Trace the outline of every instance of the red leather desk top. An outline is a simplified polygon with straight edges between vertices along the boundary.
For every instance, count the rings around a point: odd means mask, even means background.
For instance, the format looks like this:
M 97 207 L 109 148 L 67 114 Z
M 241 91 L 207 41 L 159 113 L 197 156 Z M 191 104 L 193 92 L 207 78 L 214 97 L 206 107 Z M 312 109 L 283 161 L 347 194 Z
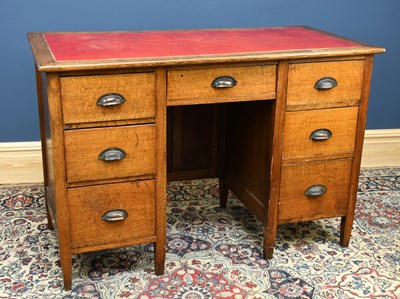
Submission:
M 231 29 L 162 31 L 128 32 L 54 33 L 45 33 L 44 37 L 56 61 L 88 60 L 109 59 L 192 56 L 222 54 L 251 53 L 332 48 L 343 48 L 360 46 L 359 44 L 303 27 L 277 27 L 275 28 Z

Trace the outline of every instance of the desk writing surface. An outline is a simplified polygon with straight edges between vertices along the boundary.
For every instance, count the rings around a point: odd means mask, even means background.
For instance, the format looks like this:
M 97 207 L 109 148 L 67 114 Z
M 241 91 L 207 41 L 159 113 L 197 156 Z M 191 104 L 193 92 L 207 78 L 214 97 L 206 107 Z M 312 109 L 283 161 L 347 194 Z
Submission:
M 360 43 L 307 27 L 295 26 L 291 27 L 224 29 L 177 30 L 169 31 L 122 31 L 98 32 L 28 33 L 32 48 L 39 71 L 81 70 L 149 66 L 157 66 L 174 65 L 183 63 L 187 64 L 233 62 L 248 59 L 254 61 L 277 60 L 284 59 L 372 54 L 385 51 L 379 48 Z
M 63 34 L 49 33 L 44 35 L 56 61 L 69 60 L 91 60 L 100 59 L 133 58 L 174 56 L 185 56 L 263 52 L 276 51 L 286 51 L 319 48 L 336 48 L 357 46 L 356 43 L 341 39 L 302 27 L 289 27 L 283 28 L 235 29 L 228 30 L 224 29 L 185 31 L 123 32 L 85 33 L 69 33 Z

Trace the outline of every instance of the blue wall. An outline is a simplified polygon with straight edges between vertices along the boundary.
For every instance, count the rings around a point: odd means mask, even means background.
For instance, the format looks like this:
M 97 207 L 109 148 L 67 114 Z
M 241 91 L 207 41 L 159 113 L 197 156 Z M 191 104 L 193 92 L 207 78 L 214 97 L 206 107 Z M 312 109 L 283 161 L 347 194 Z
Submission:
M 0 0 L 0 57 L 1 61 L 0 82 L 0 142 L 40 140 L 36 101 L 35 81 L 32 55 L 26 37 L 26 31 L 92 31 L 169 29 L 192 28 L 273 26 L 296 25 L 308 25 L 388 49 L 386 54 L 376 56 L 371 92 L 369 113 L 367 125 L 367 129 L 400 128 L 400 108 L 398 74 L 400 67 L 400 0 L 368 0 L 336 1 L 306 0 L 233 0 L 229 1 L 215 0 L 192 1 L 186 0 L 50 0 Z

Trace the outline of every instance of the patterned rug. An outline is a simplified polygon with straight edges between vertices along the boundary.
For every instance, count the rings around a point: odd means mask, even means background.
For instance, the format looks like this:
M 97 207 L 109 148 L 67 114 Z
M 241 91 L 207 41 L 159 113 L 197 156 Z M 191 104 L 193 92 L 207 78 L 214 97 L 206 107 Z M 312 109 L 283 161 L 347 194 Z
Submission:
M 203 180 L 171 183 L 168 188 L 168 212 L 166 274 L 158 277 L 153 274 L 153 245 L 143 245 L 76 255 L 73 264 L 73 290 L 64 293 L 58 253 L 58 246 L 54 232 L 47 229 L 42 185 L 26 185 L 0 186 L 0 219 L 1 229 L 0 252 L 0 298 L 184 298 L 189 299 L 214 298 L 400 298 L 400 169 L 363 170 L 361 174 L 355 222 L 349 249 L 339 246 L 339 219 L 332 219 L 284 225 L 278 227 L 274 258 L 267 261 L 262 258 L 262 225 L 234 196 L 230 195 L 227 210 L 219 209 L 217 181 L 213 180 Z

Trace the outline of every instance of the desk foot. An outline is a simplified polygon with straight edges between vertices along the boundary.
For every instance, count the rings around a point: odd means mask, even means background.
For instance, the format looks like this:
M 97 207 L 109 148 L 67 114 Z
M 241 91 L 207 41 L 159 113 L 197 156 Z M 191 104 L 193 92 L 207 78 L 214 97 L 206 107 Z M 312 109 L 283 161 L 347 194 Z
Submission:
M 67 291 L 71 290 L 72 286 L 72 257 L 70 254 L 64 253 L 63 254 L 60 250 L 60 257 L 62 272 L 63 276 L 64 290 Z
M 165 259 L 166 249 L 165 251 L 166 245 L 165 247 L 166 244 L 162 242 L 164 244 L 162 245 L 157 245 L 157 241 L 154 245 L 155 250 L 154 252 L 155 274 L 158 276 L 163 275 L 165 270 Z
M 49 230 L 54 230 L 54 228 L 51 217 L 47 202 L 46 200 L 46 207 L 47 221 L 47 225 Z
M 45 192 L 44 196 L 45 202 L 46 211 L 47 221 L 47 225 L 49 230 L 54 230 L 54 228 L 51 215 L 50 209 L 49 204 L 50 206 L 50 197 L 48 193 L 47 192 L 47 187 L 45 187 Z
M 224 184 L 222 179 L 220 177 L 219 182 L 219 191 L 220 207 L 222 208 L 226 208 L 227 204 L 228 192 L 229 191 L 225 184 Z
M 349 245 L 352 228 L 353 221 L 353 217 L 351 217 L 345 216 L 341 218 L 340 239 L 340 243 L 342 247 L 348 247 Z
M 272 259 L 274 250 L 274 246 L 270 247 L 264 247 L 263 252 L 263 258 L 266 259 Z

